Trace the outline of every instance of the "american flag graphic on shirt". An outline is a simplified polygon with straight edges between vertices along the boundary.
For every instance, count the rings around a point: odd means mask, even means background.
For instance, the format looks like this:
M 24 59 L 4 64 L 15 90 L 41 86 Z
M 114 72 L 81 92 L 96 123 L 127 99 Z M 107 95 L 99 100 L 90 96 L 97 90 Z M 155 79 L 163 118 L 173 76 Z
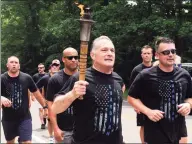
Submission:
M 181 103 L 182 93 L 182 88 L 181 83 L 177 82 L 178 81 L 166 80 L 159 80 L 160 85 L 159 86 L 159 94 L 161 97 L 160 110 L 164 112 L 165 112 L 165 118 L 169 120 L 170 121 L 174 121 L 178 116 L 177 109 L 178 111 L 177 106 Z
M 67 110 L 64 111 L 64 113 L 72 116 L 73 114 L 73 107 L 71 105 L 68 109 L 67 107 Z
M 22 101 L 22 87 L 19 83 L 13 82 L 15 83 L 11 83 L 7 84 L 10 86 L 8 87 L 6 87 L 6 92 L 8 96 L 9 94 L 9 99 L 11 100 L 12 104 L 12 108 L 16 110 L 21 107 Z
M 97 107 L 95 112 L 95 116 L 94 121 L 95 131 L 100 132 L 102 132 L 102 134 L 109 135 L 114 131 L 118 129 L 119 128 L 120 118 L 119 113 L 120 109 L 120 105 L 121 99 L 120 101 L 121 96 L 120 95 L 120 91 L 113 89 L 111 85 L 96 85 L 95 100 Z

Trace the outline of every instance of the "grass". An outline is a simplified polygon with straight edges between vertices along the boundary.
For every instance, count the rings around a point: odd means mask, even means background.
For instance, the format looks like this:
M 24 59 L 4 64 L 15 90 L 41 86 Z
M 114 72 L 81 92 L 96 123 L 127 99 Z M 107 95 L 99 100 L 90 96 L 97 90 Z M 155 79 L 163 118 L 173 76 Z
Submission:
M 123 95 L 123 99 L 126 100 L 127 100 L 128 93 L 128 89 L 126 89 Z

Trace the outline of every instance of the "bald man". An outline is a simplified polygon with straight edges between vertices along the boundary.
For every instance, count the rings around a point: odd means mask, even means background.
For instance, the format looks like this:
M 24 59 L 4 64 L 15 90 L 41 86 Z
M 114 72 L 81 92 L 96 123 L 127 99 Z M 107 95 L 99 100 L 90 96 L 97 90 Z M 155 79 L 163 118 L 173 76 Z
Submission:
M 47 92 L 47 99 L 48 103 L 49 117 L 51 121 L 54 131 L 54 135 L 56 142 L 61 143 L 71 143 L 73 123 L 74 123 L 73 116 L 73 108 L 71 107 L 69 107 L 67 111 L 57 115 L 57 116 L 52 113 L 50 109 L 53 103 L 54 97 L 55 94 L 58 93 L 70 76 L 77 72 L 78 68 L 78 53 L 74 48 L 70 47 L 68 47 L 63 51 L 63 55 L 62 60 L 64 64 L 65 68 L 61 70 L 57 73 L 51 77 L 48 83 Z M 64 132 L 64 137 L 63 135 Z

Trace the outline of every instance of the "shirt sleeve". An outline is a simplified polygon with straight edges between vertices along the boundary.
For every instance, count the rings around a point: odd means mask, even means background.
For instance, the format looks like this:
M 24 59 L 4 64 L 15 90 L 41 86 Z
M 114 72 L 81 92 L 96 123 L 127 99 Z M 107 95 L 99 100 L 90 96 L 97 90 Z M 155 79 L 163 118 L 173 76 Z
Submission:
M 36 84 L 38 89 L 40 89 L 44 87 L 45 79 L 45 77 L 42 77 Z
M 140 72 L 136 77 L 135 79 L 131 85 L 131 86 L 128 93 L 129 96 L 139 99 L 141 99 L 142 89 L 142 76 Z
M 36 75 L 33 75 L 32 78 L 34 82 L 38 82 L 36 80 Z
M 37 87 L 31 76 L 29 76 L 28 79 L 29 85 L 29 89 L 31 93 L 32 91 L 32 93 L 37 91 Z
M 191 79 L 190 74 L 188 80 L 187 91 L 186 98 L 192 98 L 192 77 Z
M 138 74 L 138 73 L 134 68 L 133 71 L 132 70 L 129 83 L 129 87 L 130 87 L 134 80 Z
M 1 96 L 4 96 L 5 98 L 5 92 L 6 88 L 4 82 L 4 77 L 1 73 Z
M 49 101 L 53 101 L 54 100 L 54 96 L 56 93 L 56 91 L 54 87 L 57 85 L 55 80 L 54 77 L 51 77 L 48 82 L 46 95 L 46 99 Z
M 62 88 L 55 96 L 56 97 L 60 95 L 63 95 L 67 93 L 72 90 L 75 82 L 79 80 L 74 76 L 71 76 L 66 82 Z

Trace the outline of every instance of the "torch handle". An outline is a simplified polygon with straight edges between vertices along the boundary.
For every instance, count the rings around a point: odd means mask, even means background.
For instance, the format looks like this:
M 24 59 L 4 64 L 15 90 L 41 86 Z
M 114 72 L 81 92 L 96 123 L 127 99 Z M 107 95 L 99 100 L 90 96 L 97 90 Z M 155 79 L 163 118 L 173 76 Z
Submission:
M 88 46 L 88 42 L 84 41 L 81 41 L 80 48 L 80 55 L 79 70 L 79 80 L 85 80 L 86 69 L 87 67 L 87 60 Z M 82 96 L 78 98 L 81 100 L 84 98 Z

